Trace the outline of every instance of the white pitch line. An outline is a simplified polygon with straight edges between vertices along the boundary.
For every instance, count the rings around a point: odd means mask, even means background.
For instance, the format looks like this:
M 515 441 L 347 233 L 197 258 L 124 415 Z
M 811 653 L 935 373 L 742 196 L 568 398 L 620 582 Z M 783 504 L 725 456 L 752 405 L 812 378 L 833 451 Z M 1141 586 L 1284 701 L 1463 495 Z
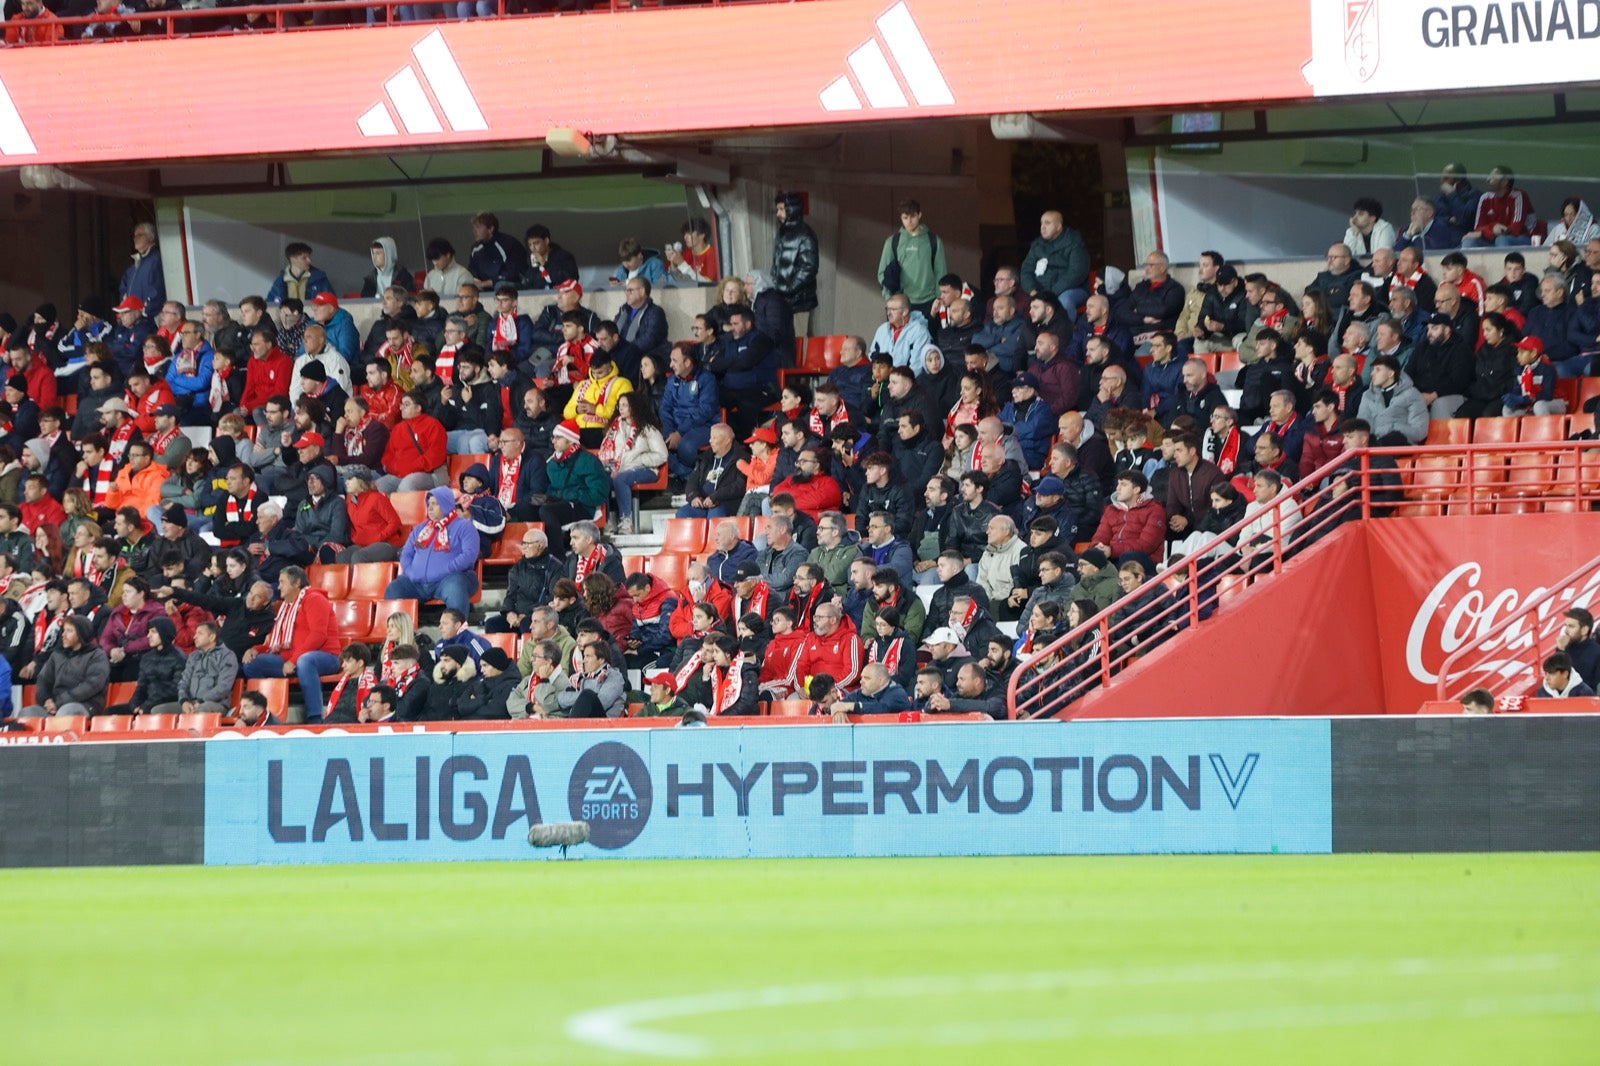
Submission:
M 1370 975 L 1409 976 L 1471 972 L 1524 972 L 1554 969 L 1562 963 L 1561 956 L 1546 954 L 1533 956 L 1409 958 L 1380 962 L 1355 960 L 1303 963 L 1286 962 L 1131 969 L 1086 969 L 1009 974 L 955 975 L 778 986 L 638 1001 L 585 1011 L 569 1019 L 565 1031 L 571 1040 L 611 1050 L 663 1058 L 694 1059 L 730 1051 L 752 1055 L 760 1048 L 651 1029 L 657 1023 L 738 1011 L 822 1004 L 867 998 L 890 999 L 928 996 L 1141 986 L 1331 979 Z M 806 1036 L 806 1048 L 838 1050 L 894 1044 L 978 1043 L 999 1039 L 1057 1039 L 1097 1032 L 1160 1032 L 1165 1024 L 1174 1032 L 1206 1032 L 1218 1022 L 1240 1028 L 1308 1027 L 1317 1018 L 1335 1018 L 1341 1009 L 1365 1017 L 1385 1004 L 1305 1005 L 1245 1012 L 1156 1015 L 1099 1016 L 1091 1022 L 1073 1020 L 940 1026 L 895 1032 L 892 1039 L 874 1030 L 838 1031 L 842 1045 L 824 1031 Z M 1550 1013 L 1549 1004 L 1560 1003 L 1560 1013 L 1600 1010 L 1600 992 L 1560 997 L 1503 997 L 1487 1000 L 1418 1001 L 1429 1012 L 1475 1004 L 1491 1013 Z M 1042 1035 L 1007 1037 L 1028 1031 L 1031 1025 Z M 764 1043 L 765 1051 L 796 1050 Z M 1406 1003 L 1389 1003 L 1396 1010 L 1406 1009 Z

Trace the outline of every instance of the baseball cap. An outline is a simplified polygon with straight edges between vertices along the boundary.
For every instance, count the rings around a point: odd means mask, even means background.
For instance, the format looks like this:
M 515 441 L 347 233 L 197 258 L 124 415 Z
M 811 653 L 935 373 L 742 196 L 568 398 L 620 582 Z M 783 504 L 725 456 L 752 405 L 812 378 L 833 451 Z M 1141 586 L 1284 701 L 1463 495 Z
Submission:
M 646 685 L 660 684 L 666 686 L 673 692 L 677 691 L 676 678 L 672 672 L 664 670 L 658 670 L 645 675 L 643 680 Z
M 1429 316 L 1428 325 L 1449 325 L 1453 326 L 1453 320 L 1448 314 L 1436 311 Z
M 145 308 L 144 302 L 138 296 L 128 295 L 111 309 L 116 313 L 128 312 L 144 313 Z
M 291 446 L 295 448 L 306 447 L 324 447 L 325 441 L 321 434 L 314 432 L 308 432 L 301 435 Z
M 760 570 L 756 563 L 747 561 L 737 565 L 734 576 L 736 581 L 741 581 L 760 578 Z
M 310 300 L 310 304 L 318 306 L 332 306 L 336 308 L 339 306 L 339 301 L 337 296 L 331 292 L 324 292 L 319 294 Z
M 928 648 L 938 644 L 951 644 L 959 647 L 963 647 L 960 637 L 952 627 L 938 627 L 923 643 L 922 648 Z
M 1529 335 L 1518 341 L 1515 345 L 1515 349 L 1533 351 L 1541 354 L 1545 354 L 1545 347 L 1541 338 L 1533 335 Z
M 1053 476 L 1046 476 L 1039 481 L 1035 488 L 1035 495 L 1055 496 L 1064 495 L 1064 483 L 1060 478 Z
M 775 430 L 769 426 L 757 428 L 750 437 L 746 438 L 745 443 L 749 444 L 759 441 L 767 443 L 770 445 L 776 445 L 778 437 Z
M 583 294 L 583 286 L 575 279 L 570 279 L 560 283 L 557 287 L 557 291 L 563 293 L 573 293 L 581 297 Z

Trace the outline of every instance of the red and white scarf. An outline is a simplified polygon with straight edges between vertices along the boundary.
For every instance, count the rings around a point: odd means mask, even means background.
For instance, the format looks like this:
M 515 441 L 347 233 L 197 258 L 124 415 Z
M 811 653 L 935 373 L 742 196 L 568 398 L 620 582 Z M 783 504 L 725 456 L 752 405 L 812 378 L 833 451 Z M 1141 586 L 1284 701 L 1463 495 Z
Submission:
M 273 654 L 287 650 L 291 645 L 293 638 L 299 609 L 310 589 L 302 589 L 294 601 L 281 603 L 267 642 L 267 650 Z
M 1261 321 L 1264 327 L 1279 331 L 1288 314 L 1288 307 L 1280 306 L 1274 312 L 1261 316 Z
M 974 470 L 981 470 L 984 451 L 984 443 L 980 436 L 974 443 L 969 469 Z
M 388 362 L 392 370 L 391 377 L 398 377 L 409 371 L 413 361 L 412 344 L 408 341 L 397 347 L 392 345 L 385 341 L 379 350 L 378 357 Z
M 1520 391 L 1524 397 L 1537 399 L 1541 392 L 1540 385 L 1536 382 L 1534 372 L 1542 366 L 1553 366 L 1548 359 L 1542 358 L 1534 363 L 1519 369 L 1518 382 Z
M 574 583 L 582 590 L 588 576 L 600 569 L 605 560 L 605 553 L 604 546 L 597 544 L 593 551 L 586 556 L 576 556 Z
M 789 606 L 796 612 L 796 623 L 799 628 L 810 629 L 812 613 L 820 601 L 827 583 L 819 581 L 813 588 L 811 593 L 802 599 L 798 598 L 798 590 L 791 590 Z
M 364 455 L 364 432 L 371 420 L 370 413 L 353 425 L 347 426 L 344 436 L 345 450 L 352 458 Z
M 230 367 L 226 370 L 218 370 L 213 373 L 208 392 L 208 405 L 213 412 L 222 412 L 228 400 L 227 379 L 233 372 L 234 368 Z
M 764 580 L 759 580 L 747 599 L 742 599 L 735 594 L 731 616 L 735 619 L 742 618 L 744 614 L 753 612 L 765 619 L 768 615 L 771 592 L 769 584 Z
M 952 436 L 955 428 L 961 425 L 976 425 L 979 420 L 978 413 L 978 403 L 975 401 L 970 404 L 964 401 L 959 401 L 952 408 L 947 418 L 946 431 L 946 436 Z
M 174 352 L 173 360 L 176 373 L 183 376 L 195 376 L 198 371 L 198 355 L 196 349 L 180 348 Z
M 1342 386 L 1331 379 L 1327 385 L 1336 395 L 1340 414 L 1352 414 L 1348 402 L 1350 392 L 1357 383 L 1357 379 L 1352 378 L 1351 382 Z
M 563 343 L 557 351 L 553 369 L 554 381 L 563 384 L 572 384 L 582 381 L 588 377 L 590 360 L 597 349 L 597 343 L 591 336 L 583 335 L 576 341 Z
M 1231 427 L 1226 438 L 1224 438 L 1214 461 L 1223 474 L 1231 475 L 1236 470 L 1240 443 L 1240 434 L 1237 427 Z M 1211 439 L 1216 439 L 1213 434 Z
M 505 351 L 514 348 L 518 340 L 518 330 L 515 314 L 496 314 L 495 327 L 491 343 L 491 351 Z
M 440 380 L 447 386 L 452 385 L 457 352 L 461 346 L 457 345 L 446 345 L 441 348 L 435 363 L 435 371 Z
M 713 666 L 712 672 L 713 701 L 709 713 L 716 715 L 737 704 L 742 694 L 744 680 L 743 675 L 744 655 L 741 651 L 733 659 L 728 667 Z
M 182 432 L 180 428 L 175 426 L 165 432 L 159 433 L 150 441 L 155 456 L 160 456 L 166 449 Z
M 231 494 L 227 496 L 224 511 L 225 523 L 232 524 L 254 521 L 257 491 L 252 487 L 246 495 L 241 506 L 239 499 Z M 223 547 L 235 546 L 240 542 L 236 540 L 230 541 L 225 540 L 220 542 Z
M 82 486 L 89 496 L 91 504 L 97 507 L 104 504 L 114 481 L 115 459 L 109 456 L 88 473 Z
M 638 426 L 633 423 L 625 423 L 618 418 L 602 442 L 598 456 L 603 465 L 609 466 L 618 461 L 630 451 L 638 435 Z M 618 440 L 625 431 L 625 439 Z
M 74 550 L 69 569 L 69 576 L 76 578 L 85 578 L 93 583 L 98 584 L 103 572 L 93 564 L 93 548 L 92 549 Z
M 357 675 L 356 708 L 358 719 L 360 710 L 370 692 L 377 684 L 372 670 L 364 669 Z M 326 707 L 330 712 L 337 708 L 342 693 L 352 678 L 352 675 L 341 672 L 339 679 L 332 691 Z
M 881 660 L 879 656 L 879 641 L 875 640 L 868 646 L 868 663 L 881 662 L 892 677 L 896 675 L 904 655 L 907 638 L 903 637 L 893 637 L 888 639 L 887 645 L 883 650 Z
M 1298 420 L 1299 415 L 1295 414 L 1290 416 L 1288 420 L 1281 424 L 1274 422 L 1267 423 L 1267 431 L 1277 435 L 1281 440 L 1285 438 L 1288 432 Z
M 523 458 L 520 454 L 514 459 L 501 458 L 497 497 L 502 506 L 509 508 L 516 502 L 517 485 Z
M 431 547 L 434 552 L 446 552 L 450 551 L 448 527 L 453 519 L 453 512 L 438 520 L 427 520 L 418 527 L 415 544 L 418 549 Z
M 59 634 L 61 626 L 65 619 L 66 611 L 51 617 L 47 611 L 40 611 L 35 620 L 35 654 L 41 653 L 49 646 L 53 645 Z
M 115 432 L 110 436 L 108 454 L 113 461 L 117 462 L 121 461 L 136 430 L 136 427 L 131 419 L 125 419 Z
M 1393 283 L 1408 289 L 1415 290 L 1422 279 L 1427 276 L 1425 270 L 1420 268 L 1407 275 L 1395 274 Z
M 813 436 L 825 439 L 833 428 L 842 425 L 848 425 L 850 420 L 845 407 L 842 402 L 825 424 L 821 415 L 813 407 L 808 424 Z

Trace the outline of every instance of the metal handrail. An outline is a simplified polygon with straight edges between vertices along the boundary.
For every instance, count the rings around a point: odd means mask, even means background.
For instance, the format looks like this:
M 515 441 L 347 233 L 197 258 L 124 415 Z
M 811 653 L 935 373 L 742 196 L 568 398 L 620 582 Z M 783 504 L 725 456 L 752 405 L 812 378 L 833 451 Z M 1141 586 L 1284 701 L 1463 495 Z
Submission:
M 1006 691 L 1009 717 L 1056 717 L 1095 688 L 1110 684 L 1114 675 L 1137 659 L 1153 642 L 1203 622 L 1219 607 L 1225 583 L 1237 587 L 1282 570 L 1286 560 L 1349 519 L 1382 517 L 1402 508 L 1465 508 L 1472 513 L 1491 513 L 1508 501 L 1571 499 L 1578 509 L 1600 498 L 1600 455 L 1592 441 L 1535 441 L 1363 449 L 1347 452 L 1283 490 L 1272 506 L 1272 536 L 1245 559 L 1232 542 L 1261 516 L 1247 515 L 1178 563 L 1150 576 L 1144 585 L 1028 656 L 1014 673 Z M 1405 468 L 1372 465 L 1386 458 L 1409 462 Z M 1287 536 L 1282 533 L 1291 508 L 1299 519 Z M 1435 468 L 1447 476 L 1448 484 L 1433 484 Z
M 412 0 L 309 0 L 282 4 L 260 3 L 245 6 L 176 8 L 170 10 L 64 16 L 45 21 L 15 20 L 0 24 L 1 29 L 58 26 L 64 31 L 51 41 L 19 41 L 9 47 L 24 47 L 132 41 L 167 38 L 229 35 L 236 32 L 232 26 L 219 27 L 215 24 L 256 17 L 264 19 L 245 32 L 353 29 L 365 25 L 419 25 L 459 20 L 438 12 L 454 9 L 454 0 L 434 0 L 425 4 Z M 572 11 L 507 12 L 507 0 L 495 0 L 495 12 L 488 16 L 473 16 L 469 21 L 484 18 L 525 18 L 594 13 L 620 13 L 640 9 L 628 0 L 583 0 L 582 6 Z M 75 27 L 118 24 L 164 23 L 164 27 L 127 36 L 105 37 L 68 36 L 67 31 Z M 375 23 L 305 24 L 317 13 L 348 13 L 358 10 L 380 12 Z M 695 6 L 727 6 L 757 3 L 787 3 L 795 0 L 695 0 Z M 404 21 L 396 18 L 396 8 L 425 8 L 434 13 L 426 18 Z
M 1456 700 L 1476 687 L 1489 688 L 1496 697 L 1521 695 L 1529 686 L 1526 681 L 1539 678 L 1539 668 L 1547 654 L 1554 650 L 1556 637 L 1562 627 L 1565 608 L 1569 605 L 1584 606 L 1574 602 L 1587 585 L 1592 591 L 1600 574 L 1600 556 L 1596 556 L 1529 600 L 1481 636 L 1461 646 L 1445 658 L 1438 671 L 1436 690 L 1438 700 Z M 1461 660 L 1475 653 L 1478 657 L 1468 665 L 1457 667 Z

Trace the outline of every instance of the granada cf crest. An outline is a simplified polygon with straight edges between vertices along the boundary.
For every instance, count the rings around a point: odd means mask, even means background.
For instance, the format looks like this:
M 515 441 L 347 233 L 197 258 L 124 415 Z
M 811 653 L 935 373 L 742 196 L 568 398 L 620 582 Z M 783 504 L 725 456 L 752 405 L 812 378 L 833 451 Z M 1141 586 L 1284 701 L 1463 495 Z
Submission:
M 1378 0 L 1346 0 L 1345 39 L 1345 61 L 1350 72 L 1361 81 L 1368 81 L 1375 72 L 1379 61 L 1379 45 Z

